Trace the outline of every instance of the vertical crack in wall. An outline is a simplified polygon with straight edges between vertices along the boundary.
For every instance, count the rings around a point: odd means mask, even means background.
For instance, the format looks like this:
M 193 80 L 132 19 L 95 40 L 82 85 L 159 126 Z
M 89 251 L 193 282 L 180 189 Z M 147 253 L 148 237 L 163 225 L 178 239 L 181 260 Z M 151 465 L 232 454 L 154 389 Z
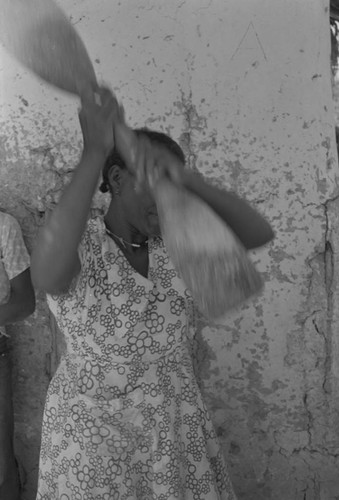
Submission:
M 192 132 L 195 127 L 197 127 L 201 119 L 198 114 L 196 109 L 192 102 L 193 97 L 192 86 L 192 71 L 194 70 L 193 65 L 193 57 L 189 53 L 185 60 L 187 70 L 188 80 L 187 87 L 188 85 L 188 90 L 186 94 L 181 87 L 180 89 L 181 97 L 181 111 L 184 117 L 185 128 L 180 138 L 180 143 L 186 153 L 186 162 L 189 168 L 197 172 L 197 155 L 194 149 L 192 138 Z
M 321 287 L 323 295 L 323 310 L 315 310 L 308 315 L 306 319 L 310 319 L 314 330 L 321 339 L 323 347 L 322 353 L 318 353 L 315 368 L 321 377 L 318 388 L 312 383 L 308 385 L 305 389 L 303 397 L 303 405 L 305 410 L 306 420 L 306 430 L 308 437 L 308 445 L 303 449 L 306 451 L 317 450 L 318 446 L 313 444 L 313 435 L 315 438 L 318 432 L 314 427 L 318 427 L 318 422 L 316 418 L 317 409 L 314 405 L 313 394 L 317 394 L 318 390 L 323 392 L 323 404 L 327 407 L 328 398 L 332 390 L 331 384 L 332 378 L 332 347 L 333 325 L 334 306 L 335 264 L 334 244 L 331 229 L 331 204 L 339 199 L 339 196 L 327 200 L 321 204 L 324 211 L 324 223 L 323 250 L 308 260 L 308 264 L 312 272 L 308 288 L 308 293 L 312 302 L 317 291 L 317 287 Z
M 323 337 L 324 341 L 325 360 L 324 361 L 324 374 L 322 387 L 326 394 L 331 394 L 331 381 L 332 351 L 332 341 L 333 329 L 332 325 L 333 317 L 333 285 L 335 268 L 334 253 L 331 238 L 331 232 L 329 216 L 329 205 L 338 199 L 338 196 L 328 200 L 323 204 L 325 217 L 324 254 L 323 252 L 324 266 L 324 283 L 326 295 L 326 305 L 325 332 L 317 325 L 316 320 L 312 320 L 317 332 Z
M 182 113 L 184 117 L 185 129 L 181 135 L 180 140 L 181 145 L 184 149 L 186 153 L 186 163 L 190 169 L 195 170 L 196 168 L 196 155 L 194 152 L 192 145 L 192 136 L 191 138 L 193 123 L 193 119 L 194 111 L 192 103 L 192 91 L 190 87 L 189 92 L 187 97 L 181 88 L 181 101 Z
M 313 417 L 312 412 L 309 406 L 308 400 L 308 396 L 309 397 L 307 392 L 306 391 L 303 397 L 303 402 L 307 417 L 307 423 L 306 430 L 308 437 L 308 444 L 309 448 L 311 448 L 312 440 L 312 435 Z

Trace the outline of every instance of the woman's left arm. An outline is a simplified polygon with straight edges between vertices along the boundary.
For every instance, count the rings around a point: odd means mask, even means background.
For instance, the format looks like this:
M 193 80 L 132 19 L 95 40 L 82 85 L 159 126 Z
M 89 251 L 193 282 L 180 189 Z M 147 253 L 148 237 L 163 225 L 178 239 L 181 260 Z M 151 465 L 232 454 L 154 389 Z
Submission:
M 264 245 L 274 238 L 274 233 L 269 223 L 254 209 L 245 201 L 233 193 L 215 187 L 207 183 L 203 177 L 185 168 L 175 155 L 163 146 L 153 144 L 141 134 L 136 140 L 138 147 L 140 161 L 136 167 L 137 179 L 136 184 L 148 183 L 153 189 L 160 177 L 166 177 L 179 187 L 182 186 L 200 198 L 230 227 L 246 249 L 253 249 Z
M 246 249 L 253 249 L 264 245 L 274 238 L 274 233 L 269 223 L 254 209 L 244 200 L 240 198 L 235 194 L 208 184 L 201 176 L 187 170 L 183 170 L 181 178 L 181 182 L 184 187 L 197 196 L 211 207 L 216 213 L 233 231 L 242 243 Z

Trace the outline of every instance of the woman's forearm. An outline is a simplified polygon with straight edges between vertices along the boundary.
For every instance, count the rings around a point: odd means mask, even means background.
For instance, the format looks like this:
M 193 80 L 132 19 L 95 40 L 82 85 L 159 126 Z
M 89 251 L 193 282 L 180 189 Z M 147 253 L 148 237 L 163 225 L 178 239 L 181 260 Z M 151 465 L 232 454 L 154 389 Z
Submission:
M 187 189 L 200 198 L 206 203 L 221 217 L 237 236 L 247 250 L 262 246 L 271 240 L 274 236 L 273 230 L 268 222 L 254 209 L 244 200 L 232 193 L 220 189 L 210 185 L 203 180 L 199 175 L 187 171 L 184 178 L 184 184 Z
M 39 289 L 52 293 L 67 287 L 79 269 L 79 264 L 77 254 L 78 247 L 86 224 L 94 192 L 96 188 L 99 176 L 105 160 L 105 155 L 99 151 L 88 151 L 83 154 L 80 162 L 74 172 L 71 182 L 66 188 L 53 212 L 49 215 L 45 224 L 39 231 L 31 259 L 31 268 L 33 284 Z

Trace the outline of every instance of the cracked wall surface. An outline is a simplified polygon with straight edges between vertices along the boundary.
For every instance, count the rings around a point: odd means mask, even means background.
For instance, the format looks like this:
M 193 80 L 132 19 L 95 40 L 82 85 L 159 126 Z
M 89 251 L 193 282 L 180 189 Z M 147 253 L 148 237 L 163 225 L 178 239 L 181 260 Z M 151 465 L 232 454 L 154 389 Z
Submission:
M 328 2 L 324 0 L 247 0 L 226 2 L 219 0 L 99 0 L 59 0 L 87 45 L 99 79 L 111 85 L 125 106 L 127 118 L 132 125 L 160 129 L 180 141 L 190 165 L 215 183 L 242 194 L 268 218 L 277 234 L 273 244 L 250 254 L 267 282 L 263 293 L 213 325 L 201 321 L 195 337 L 196 365 L 203 391 L 230 467 L 230 473 L 240 500 L 339 500 L 339 285 L 338 281 L 339 213 L 338 169 L 330 78 L 330 41 Z M 19 218 L 29 249 L 46 211 L 56 202 L 77 161 L 81 147 L 77 100 L 43 84 L 1 51 L 0 66 L 1 117 L 0 142 L 1 207 Z M 16 447 L 25 488 L 23 500 L 34 500 L 41 416 L 46 389 L 62 349 L 62 341 L 48 313 L 43 295 L 39 295 L 36 314 L 20 325 L 11 327 L 13 341 Z M 107 200 L 97 193 L 94 208 L 101 211 Z

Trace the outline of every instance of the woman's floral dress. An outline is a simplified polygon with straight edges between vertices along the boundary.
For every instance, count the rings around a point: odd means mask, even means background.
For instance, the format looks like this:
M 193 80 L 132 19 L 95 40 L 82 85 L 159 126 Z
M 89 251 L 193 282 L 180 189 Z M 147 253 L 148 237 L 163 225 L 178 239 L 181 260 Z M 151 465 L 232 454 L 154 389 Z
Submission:
M 235 498 L 214 429 L 203 401 L 194 375 L 190 347 L 190 323 L 192 300 L 169 259 L 161 239 L 152 239 L 149 243 L 149 269 L 147 279 L 137 273 L 114 242 L 106 235 L 103 220 L 95 217 L 89 221 L 79 251 L 82 266 L 81 271 L 67 294 L 48 298 L 50 307 L 66 339 L 67 349 L 48 389 L 43 422 L 38 492 L 37 500 L 231 500 Z

